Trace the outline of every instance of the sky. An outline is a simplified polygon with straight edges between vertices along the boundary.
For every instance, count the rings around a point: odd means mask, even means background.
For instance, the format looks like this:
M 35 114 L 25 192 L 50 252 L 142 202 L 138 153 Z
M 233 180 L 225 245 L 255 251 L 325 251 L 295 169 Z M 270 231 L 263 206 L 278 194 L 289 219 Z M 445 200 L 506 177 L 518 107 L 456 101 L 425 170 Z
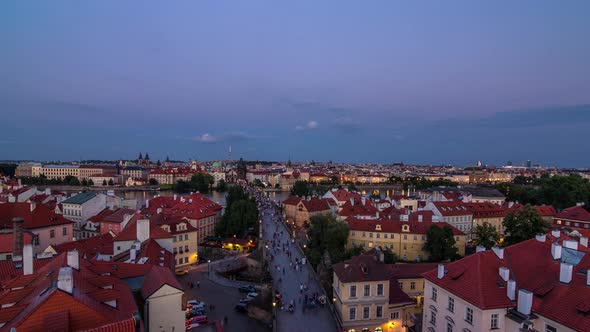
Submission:
M 590 167 L 588 144 L 590 136 L 590 1 L 346 1 L 170 1 L 47 1 L 5 1 L 0 9 L 0 159 L 70 160 L 89 159 L 132 159 L 148 151 L 152 159 L 205 160 L 227 159 L 230 144 L 233 159 L 357 162 L 473 165 L 479 160 L 489 165 L 521 164 L 528 160 L 544 165 Z

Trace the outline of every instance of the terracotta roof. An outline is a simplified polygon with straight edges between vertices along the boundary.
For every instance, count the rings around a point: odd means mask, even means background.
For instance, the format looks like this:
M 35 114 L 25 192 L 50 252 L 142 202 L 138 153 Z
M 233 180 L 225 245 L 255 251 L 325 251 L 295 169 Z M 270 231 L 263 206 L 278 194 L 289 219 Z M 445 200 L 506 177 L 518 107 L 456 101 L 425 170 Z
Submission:
M 509 277 L 516 281 L 517 289 L 525 289 L 535 293 L 533 300 L 533 312 L 542 315 L 573 329 L 586 331 L 590 330 L 590 317 L 580 314 L 579 306 L 584 305 L 590 297 L 590 288 L 586 283 L 586 272 L 590 267 L 590 258 L 586 249 L 579 251 L 562 247 L 562 258 L 568 257 L 569 262 L 577 262 L 573 269 L 573 277 L 571 283 L 563 283 L 559 282 L 560 266 L 560 260 L 554 260 L 551 254 L 551 247 L 553 242 L 562 242 L 561 238 L 557 239 L 548 234 L 544 243 L 533 239 L 504 248 L 504 257 L 501 261 L 492 250 L 477 253 L 445 266 L 447 272 L 442 279 L 438 279 L 436 270 L 423 274 L 426 279 L 482 309 L 507 308 L 516 306 L 516 301 L 510 301 L 507 296 L 505 282 L 499 277 L 499 267 L 505 267 L 510 270 Z
M 390 273 L 393 278 L 399 279 L 422 278 L 422 274 L 437 268 L 438 263 L 397 263 L 388 265 Z
M 443 227 L 448 226 L 452 228 L 454 235 L 465 235 L 463 232 L 445 222 L 428 222 L 389 220 L 385 219 L 373 220 L 352 218 L 348 218 L 347 220 L 350 230 L 374 232 L 395 233 L 418 234 L 427 234 L 428 229 L 432 226 Z M 404 225 L 409 225 L 409 232 L 403 232 L 402 230 Z M 376 230 L 379 225 L 381 230 Z
M 389 272 L 387 264 L 384 263 L 379 260 L 377 251 L 374 248 L 373 250 L 366 252 L 340 263 L 334 264 L 333 269 L 340 281 L 346 283 L 353 282 L 376 281 L 382 281 L 389 280 Z
M 10 203 L 0 204 L 0 227 L 12 227 L 12 219 L 16 217 L 20 217 L 24 218 L 23 228 L 30 229 L 48 227 L 56 225 L 72 224 L 73 222 L 64 218 L 62 215 L 56 213 L 49 207 L 42 204 L 40 205 L 36 205 L 33 211 L 31 211 L 31 203 L 18 202 L 16 203 Z
M 326 201 L 322 199 L 313 197 L 315 198 L 310 198 L 310 200 L 306 200 L 304 199 L 299 202 L 304 206 L 307 211 L 311 213 L 316 212 L 326 211 L 330 211 L 330 207 Z
M 108 324 L 98 327 L 90 329 L 85 330 L 82 332 L 135 332 L 135 321 L 133 318 L 129 318 L 129 319 L 121 321 Z
M 449 201 L 439 201 L 435 202 L 431 202 L 443 216 L 451 216 L 470 215 L 472 214 L 471 210 L 463 202 Z
M 140 214 L 135 214 L 127 224 L 127 225 L 117 236 L 114 241 L 132 241 L 137 239 L 137 221 L 145 217 Z M 150 223 L 150 238 L 154 239 L 171 238 L 172 236 L 171 234 L 163 230 L 160 226 L 155 223 Z
M 297 196 L 290 196 L 285 200 L 283 201 L 283 205 L 296 205 L 303 199 Z
M 54 249 L 59 253 L 70 251 L 75 249 L 79 251 L 85 258 L 90 259 L 94 259 L 97 254 L 112 255 L 114 251 L 113 247 L 114 235 L 109 232 L 104 234 L 95 236 L 88 238 L 69 242 L 60 244 L 55 246 Z
M 379 210 L 374 206 L 370 200 L 364 200 L 364 205 L 362 199 L 354 199 L 354 205 L 349 201 L 343 204 L 341 208 L 338 212 L 338 215 L 345 217 L 358 216 L 373 216 L 377 217 Z
M 590 208 L 586 206 L 573 206 L 575 207 L 566 208 L 561 212 L 556 214 L 554 218 L 561 219 L 565 219 L 581 221 L 586 222 L 590 222 Z
M 0 233 L 0 253 L 8 253 L 13 252 L 14 237 L 12 232 L 7 232 L 9 233 Z M 31 244 L 32 242 L 32 238 L 33 238 L 32 234 L 28 232 L 23 230 L 23 244 Z
M 188 196 L 178 197 L 175 201 L 173 196 L 162 196 L 156 197 L 149 201 L 149 207 L 146 209 L 148 213 L 152 215 L 157 213 L 159 207 L 161 208 L 163 213 L 174 216 L 196 220 L 216 215 L 220 211 L 222 210 L 222 206 L 214 202 L 205 196 L 199 193 L 195 193 Z
M 157 266 L 153 266 L 146 276 L 143 282 L 141 289 L 141 293 L 144 299 L 148 299 L 149 297 L 163 286 L 168 285 L 179 290 L 179 291 L 183 291 L 182 287 L 174 276 L 169 269 Z
M 389 280 L 389 304 L 399 304 L 397 305 L 404 304 L 413 304 L 416 302 L 408 296 L 404 291 L 400 289 L 398 280 L 394 278 Z

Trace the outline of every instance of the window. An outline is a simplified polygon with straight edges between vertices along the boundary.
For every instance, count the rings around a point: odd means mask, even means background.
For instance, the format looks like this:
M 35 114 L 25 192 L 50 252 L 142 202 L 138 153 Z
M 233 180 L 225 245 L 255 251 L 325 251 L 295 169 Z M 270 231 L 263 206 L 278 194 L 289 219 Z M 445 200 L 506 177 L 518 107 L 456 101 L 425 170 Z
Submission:
M 373 238 L 373 234 L 371 231 L 369 234 L 369 238 Z
M 355 236 L 355 231 L 351 231 L 350 234 L 351 236 Z
M 383 284 L 378 284 L 377 287 L 377 296 L 383 296 Z
M 498 327 L 498 322 L 499 314 L 492 314 L 491 317 L 491 321 L 490 323 L 491 329 L 497 329 Z
M 436 325 L 436 312 L 431 312 L 430 321 L 431 324 Z
M 182 264 L 183 259 L 181 257 L 180 259 L 179 257 L 178 262 L 179 265 Z
M 367 307 L 363 307 L 363 319 L 370 319 L 370 307 L 366 306 Z
M 432 288 L 431 299 L 436 302 L 437 300 L 437 290 L 436 288 Z
M 450 297 L 448 299 L 448 308 L 447 308 L 450 312 L 454 312 L 454 298 Z
M 407 235 L 404 235 L 403 238 L 405 240 L 407 240 Z
M 415 282 L 411 282 L 410 285 L 410 289 L 413 290 L 415 289 Z
M 547 324 L 546 323 L 545 332 L 557 332 L 557 328 Z
M 185 234 L 184 240 L 188 240 L 188 234 Z
M 382 318 L 383 316 L 383 307 L 381 306 L 377 306 L 376 309 L 376 318 Z
M 188 252 L 189 250 L 189 246 L 187 245 L 185 245 L 185 251 Z
M 376 233 L 376 238 L 380 238 L 380 233 Z
M 55 236 L 55 230 L 50 230 L 50 238 L 54 238 Z
M 65 236 L 67 236 L 67 227 L 63 227 L 62 231 L 62 235 Z
M 386 239 L 388 238 L 388 234 L 386 233 L 382 236 Z
M 184 263 L 188 263 L 188 257 L 185 257 L 184 259 Z
M 447 323 L 447 327 L 446 331 L 449 332 L 453 332 L 453 325 L 449 322 Z
M 176 242 L 177 240 L 176 236 L 173 236 L 173 242 Z
M 364 288 L 364 295 L 362 295 L 366 297 L 370 296 L 370 285 L 365 285 Z
M 362 232 L 362 237 L 366 237 L 366 233 L 364 232 Z
M 356 296 L 356 286 L 352 285 L 354 286 L 350 286 L 350 297 L 355 298 Z
M 414 241 L 418 240 L 417 239 L 417 235 L 414 235 L 413 238 Z
M 469 324 L 473 324 L 473 309 L 471 308 L 466 308 L 465 317 L 465 321 L 469 323 Z
M 399 283 L 399 288 L 403 290 L 403 282 L 399 282 L 398 285 Z
M 399 312 L 397 311 L 393 312 L 391 312 L 390 317 L 390 319 L 395 320 L 395 319 L 399 319 Z
M 356 318 L 356 309 L 355 307 L 351 307 L 349 310 L 349 320 L 355 320 Z

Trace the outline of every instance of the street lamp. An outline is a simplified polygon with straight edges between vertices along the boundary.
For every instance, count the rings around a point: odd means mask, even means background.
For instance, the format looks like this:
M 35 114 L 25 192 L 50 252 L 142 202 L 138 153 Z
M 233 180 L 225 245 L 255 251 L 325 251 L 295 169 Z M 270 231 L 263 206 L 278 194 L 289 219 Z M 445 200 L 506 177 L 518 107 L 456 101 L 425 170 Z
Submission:
M 208 276 L 210 276 L 210 265 L 211 261 L 209 258 L 208 263 Z

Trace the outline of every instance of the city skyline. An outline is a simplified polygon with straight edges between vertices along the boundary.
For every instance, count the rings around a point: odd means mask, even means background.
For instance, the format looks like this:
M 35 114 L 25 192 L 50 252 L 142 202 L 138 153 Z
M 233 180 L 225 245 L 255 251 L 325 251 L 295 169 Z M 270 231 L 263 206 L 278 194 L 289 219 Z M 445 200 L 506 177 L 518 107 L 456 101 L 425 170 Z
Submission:
M 75 160 L 133 158 L 141 148 L 157 159 L 226 159 L 228 145 L 232 145 L 234 159 L 315 161 L 436 164 L 471 165 L 481 159 L 495 165 L 528 160 L 549 166 L 589 167 L 590 157 L 580 149 L 590 130 L 590 45 L 582 41 L 590 28 L 586 15 L 590 4 L 582 1 L 555 4 L 529 1 L 491 5 L 462 1 L 451 4 L 404 4 L 377 2 L 372 5 L 335 2 L 302 2 L 280 6 L 264 4 L 178 3 L 174 6 L 148 6 L 110 1 L 80 4 L 59 1 L 48 4 L 6 3 L 0 16 L 0 39 L 5 42 L 0 67 L 0 108 L 5 121 L 0 138 L 0 159 Z

